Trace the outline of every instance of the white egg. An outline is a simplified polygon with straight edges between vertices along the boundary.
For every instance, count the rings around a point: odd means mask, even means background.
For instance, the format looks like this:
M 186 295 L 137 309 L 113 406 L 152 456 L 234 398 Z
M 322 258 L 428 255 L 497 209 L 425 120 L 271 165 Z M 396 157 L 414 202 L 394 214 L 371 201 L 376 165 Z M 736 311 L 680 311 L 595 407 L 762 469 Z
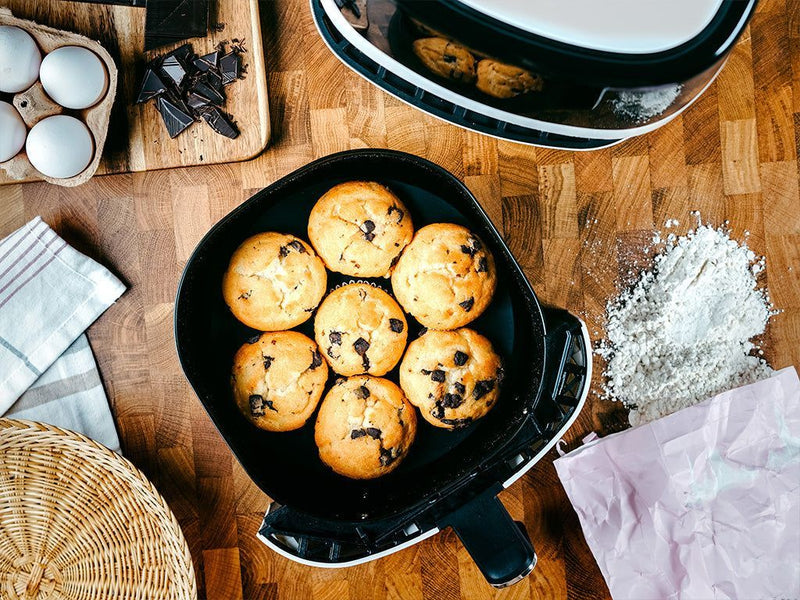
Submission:
M 77 46 L 63 46 L 47 54 L 41 64 L 39 75 L 44 90 L 53 101 L 66 108 L 73 109 L 83 109 L 91 107 L 104 97 L 108 87 L 108 75 L 105 66 L 100 58 L 90 50 Z
M 87 167 L 93 158 L 94 148 L 92 136 L 85 124 L 74 117 L 63 115 L 56 115 L 44 119 L 31 128 L 26 141 L 26 152 L 31 163 L 41 174 L 55 178 L 67 178 L 77 175 Z
M 10 104 L 6 102 L 0 101 L 0 163 L 7 161 L 16 155 L 24 145 L 26 136 L 26 127 L 21 117 L 15 108 Z
M 41 60 L 41 54 L 35 41 L 26 31 L 17 27 L 0 25 L 0 92 L 15 93 L 25 90 L 34 84 L 38 77 Z

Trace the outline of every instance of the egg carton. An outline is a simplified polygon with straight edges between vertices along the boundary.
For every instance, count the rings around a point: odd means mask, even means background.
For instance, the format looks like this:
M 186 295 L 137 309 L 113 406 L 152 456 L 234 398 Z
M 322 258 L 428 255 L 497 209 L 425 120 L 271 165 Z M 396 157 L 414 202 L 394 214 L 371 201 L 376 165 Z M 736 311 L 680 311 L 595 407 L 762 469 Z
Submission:
M 108 87 L 105 95 L 99 102 L 87 109 L 79 110 L 66 109 L 55 103 L 48 97 L 39 81 L 26 90 L 13 95 L 12 103 L 20 114 L 28 130 L 44 118 L 59 114 L 66 114 L 76 117 L 85 123 L 92 135 L 94 143 L 94 155 L 88 166 L 77 175 L 67 178 L 54 178 L 46 176 L 36 170 L 28 159 L 24 148 L 15 156 L 0 165 L 10 178 L 18 180 L 37 178 L 59 186 L 70 187 L 81 185 L 90 179 L 98 168 L 107 135 L 111 111 L 116 92 L 118 77 L 118 70 L 110 54 L 101 44 L 82 35 L 45 26 L 32 21 L 16 18 L 8 8 L 0 7 L 0 25 L 16 26 L 24 30 L 33 37 L 43 55 L 63 46 L 81 46 L 93 52 L 104 62 L 108 75 Z

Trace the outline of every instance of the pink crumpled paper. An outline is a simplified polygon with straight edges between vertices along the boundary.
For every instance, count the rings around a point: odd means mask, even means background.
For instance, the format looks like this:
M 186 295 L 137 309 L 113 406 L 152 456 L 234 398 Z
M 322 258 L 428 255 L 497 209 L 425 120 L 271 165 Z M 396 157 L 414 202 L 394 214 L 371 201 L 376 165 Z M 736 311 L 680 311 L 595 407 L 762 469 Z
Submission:
M 786 368 L 771 378 L 728 392 L 645 425 L 593 441 L 555 461 L 555 467 L 578 517 L 590 548 L 599 565 L 613 597 L 620 600 L 675 599 L 800 599 L 800 382 L 794 368 Z

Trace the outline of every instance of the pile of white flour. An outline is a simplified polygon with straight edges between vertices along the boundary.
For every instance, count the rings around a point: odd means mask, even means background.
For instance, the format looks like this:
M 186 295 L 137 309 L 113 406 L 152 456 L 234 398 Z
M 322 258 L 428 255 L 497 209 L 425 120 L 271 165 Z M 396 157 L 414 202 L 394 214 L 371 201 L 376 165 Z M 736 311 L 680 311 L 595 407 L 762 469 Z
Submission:
M 763 333 L 773 311 L 766 293 L 757 287 L 756 275 L 765 267 L 751 250 L 731 239 L 724 230 L 701 226 L 684 237 L 669 236 L 672 240 L 656 258 L 652 270 L 642 274 L 634 286 L 607 306 L 607 338 L 596 351 L 607 360 L 605 391 L 610 398 L 621 401 L 632 409 L 629 418 L 632 425 L 647 422 L 703 400 L 716 394 L 770 376 L 771 370 L 764 360 L 758 357 L 751 339 Z

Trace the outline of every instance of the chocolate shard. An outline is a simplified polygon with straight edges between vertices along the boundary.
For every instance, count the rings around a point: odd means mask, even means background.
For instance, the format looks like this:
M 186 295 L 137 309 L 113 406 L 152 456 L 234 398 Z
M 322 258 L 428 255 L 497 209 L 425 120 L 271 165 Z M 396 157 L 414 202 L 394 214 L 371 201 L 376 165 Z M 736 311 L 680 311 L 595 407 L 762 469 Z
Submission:
M 241 65 L 239 53 L 234 52 L 230 52 L 219 59 L 219 69 L 223 85 L 227 85 L 233 82 L 240 77 Z
M 197 109 L 201 107 L 211 105 L 211 100 L 193 91 L 190 91 L 187 96 L 187 105 L 193 109 Z
M 145 102 L 166 92 L 166 86 L 155 71 L 148 67 L 145 72 L 145 74 L 139 94 L 136 101 L 137 104 Z
M 204 73 L 203 76 L 208 83 L 210 85 L 219 92 L 222 93 L 224 85 L 221 76 L 217 70 L 210 69 L 210 70 Z
M 184 111 L 171 101 L 162 96 L 158 96 L 156 106 L 171 138 L 175 138 L 182 132 L 191 125 L 194 121 L 191 115 Z
M 176 86 L 180 87 L 182 84 L 186 75 L 186 70 L 178 57 L 171 53 L 164 58 L 161 64 L 161 69 L 166 76 L 173 81 Z
M 208 99 L 210 104 L 214 104 L 220 106 L 224 104 L 225 100 L 225 96 L 208 82 L 207 74 L 194 81 L 189 88 L 189 92 L 203 97 Z
M 235 139 L 240 135 L 238 130 L 225 114 L 215 107 L 204 107 L 197 110 L 202 117 L 213 130 L 219 134 L 231 139 Z
M 194 59 L 193 64 L 198 71 L 205 72 L 212 68 L 216 69 L 218 67 L 220 55 L 220 51 L 217 50 Z

